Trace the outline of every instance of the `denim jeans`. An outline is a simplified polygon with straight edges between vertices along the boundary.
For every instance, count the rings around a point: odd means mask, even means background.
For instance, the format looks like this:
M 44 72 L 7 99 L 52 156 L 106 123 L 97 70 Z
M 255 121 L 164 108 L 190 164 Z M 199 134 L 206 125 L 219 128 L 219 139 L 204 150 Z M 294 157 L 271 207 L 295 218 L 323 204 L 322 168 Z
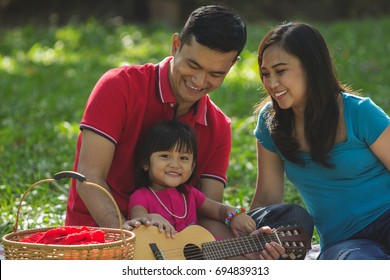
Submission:
M 255 220 L 257 228 L 268 226 L 272 228 L 277 228 L 283 226 L 298 226 L 302 227 L 309 236 L 311 241 L 313 233 L 314 226 L 312 218 L 306 210 L 302 207 L 296 204 L 276 204 L 271 206 L 254 209 L 247 213 Z M 301 254 L 298 259 L 304 259 L 305 254 Z
M 275 204 L 270 206 L 254 209 L 247 213 L 255 220 L 257 228 L 264 226 L 268 226 L 272 228 L 277 228 L 281 226 L 294 226 L 292 225 L 301 226 L 305 230 L 307 234 L 311 237 L 313 233 L 314 226 L 312 218 L 309 214 L 304 208 L 299 205 L 295 204 Z
M 367 227 L 355 234 L 347 240 L 339 242 L 329 247 L 319 254 L 318 259 L 323 260 L 390 260 L 390 209 Z

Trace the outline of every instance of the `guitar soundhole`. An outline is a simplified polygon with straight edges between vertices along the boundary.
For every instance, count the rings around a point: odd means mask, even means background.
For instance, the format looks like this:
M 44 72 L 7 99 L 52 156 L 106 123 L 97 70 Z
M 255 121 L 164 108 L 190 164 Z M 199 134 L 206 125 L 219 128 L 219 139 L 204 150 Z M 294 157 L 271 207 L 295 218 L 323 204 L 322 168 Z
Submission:
M 186 244 L 183 250 L 183 254 L 187 260 L 201 260 L 205 259 L 203 257 L 201 248 L 193 244 Z

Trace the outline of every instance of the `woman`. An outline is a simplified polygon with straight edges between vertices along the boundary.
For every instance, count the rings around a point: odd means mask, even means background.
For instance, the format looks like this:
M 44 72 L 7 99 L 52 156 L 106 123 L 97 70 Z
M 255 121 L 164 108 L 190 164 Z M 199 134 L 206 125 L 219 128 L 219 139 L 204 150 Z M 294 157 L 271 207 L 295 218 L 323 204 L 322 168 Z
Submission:
M 262 83 L 269 96 L 257 106 L 258 122 L 254 133 L 257 139 L 258 167 L 258 177 L 256 189 L 250 209 L 283 202 L 284 172 L 299 191 L 309 212 L 312 216 L 320 238 L 321 252 L 319 259 L 390 259 L 390 117 L 368 98 L 359 97 L 350 89 L 340 84 L 337 79 L 328 48 L 321 34 L 312 26 L 302 23 L 287 23 L 276 27 L 265 36 L 260 44 L 258 52 L 258 62 Z

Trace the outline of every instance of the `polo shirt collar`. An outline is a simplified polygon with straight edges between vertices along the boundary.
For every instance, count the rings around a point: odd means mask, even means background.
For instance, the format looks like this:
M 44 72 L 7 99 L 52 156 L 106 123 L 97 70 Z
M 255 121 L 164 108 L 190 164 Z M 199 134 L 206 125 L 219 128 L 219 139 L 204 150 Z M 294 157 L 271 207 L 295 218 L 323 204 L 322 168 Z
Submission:
M 171 56 L 166 58 L 160 62 L 157 68 L 158 71 L 157 76 L 157 82 L 156 87 L 157 93 L 162 103 L 164 103 L 176 105 L 176 101 L 173 94 L 170 84 L 168 75 L 169 71 L 169 67 L 170 61 L 174 58 Z M 208 94 L 200 99 L 197 103 L 195 103 L 192 110 L 194 121 L 205 126 L 209 125 L 208 124 L 207 119 L 207 106 Z

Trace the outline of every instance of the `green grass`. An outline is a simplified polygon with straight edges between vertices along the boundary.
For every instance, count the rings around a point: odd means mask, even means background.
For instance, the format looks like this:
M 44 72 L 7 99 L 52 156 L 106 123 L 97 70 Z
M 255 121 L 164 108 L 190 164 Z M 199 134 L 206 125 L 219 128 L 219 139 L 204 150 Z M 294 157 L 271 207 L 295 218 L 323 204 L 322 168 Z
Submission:
M 49 26 L 27 26 L 0 30 L 0 195 L 0 236 L 12 231 L 17 208 L 22 195 L 29 185 L 39 180 L 50 177 L 58 171 L 72 169 L 78 126 L 88 96 L 99 77 L 110 68 L 126 64 L 138 64 L 148 62 L 157 62 L 169 54 L 172 31 L 156 26 L 137 26 L 133 25 L 119 26 L 103 24 L 91 19 L 88 23 L 61 27 Z M 242 55 L 242 60 L 235 65 L 222 87 L 212 94 L 213 99 L 233 120 L 233 150 L 228 174 L 229 178 L 225 201 L 233 205 L 248 206 L 254 190 L 256 178 L 256 163 L 255 140 L 252 134 L 254 126 L 252 114 L 253 106 L 264 96 L 258 75 L 256 60 L 257 46 L 261 38 L 273 23 L 266 23 L 262 25 L 248 25 L 249 42 Z M 390 50 L 390 19 L 381 18 L 374 20 L 364 20 L 353 22 L 337 22 L 329 24 L 315 24 L 323 33 L 335 58 L 340 79 L 371 98 L 390 114 L 390 82 L 385 73 L 390 67 L 387 55 Z M 46 184 L 33 189 L 24 201 L 20 218 L 19 229 L 53 226 L 63 224 L 67 193 L 69 188 L 68 180 L 54 185 Z M 286 202 L 302 203 L 299 196 L 291 184 L 286 182 Z

